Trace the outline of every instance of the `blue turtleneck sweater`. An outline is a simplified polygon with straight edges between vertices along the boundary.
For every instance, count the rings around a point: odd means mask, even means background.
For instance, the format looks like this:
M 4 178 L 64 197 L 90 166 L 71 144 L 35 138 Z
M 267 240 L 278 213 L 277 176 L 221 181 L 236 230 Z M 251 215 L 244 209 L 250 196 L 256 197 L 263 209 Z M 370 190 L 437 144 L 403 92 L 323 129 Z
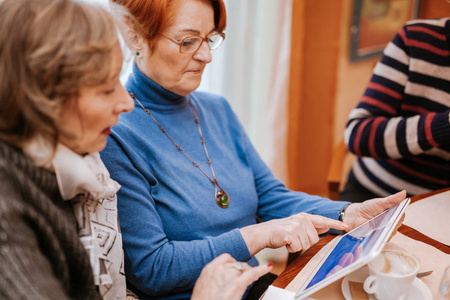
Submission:
M 125 272 L 131 287 L 141 299 L 178 299 L 189 298 L 193 287 L 203 267 L 221 253 L 230 253 L 235 259 L 257 265 L 256 259 L 251 256 L 238 228 L 254 224 L 257 218 L 263 221 L 286 217 L 299 212 L 307 212 L 337 219 L 340 209 L 347 204 L 288 190 L 282 182 L 274 176 L 255 150 L 240 123 L 224 97 L 207 93 L 194 92 L 187 97 L 182 97 L 166 90 L 147 78 L 135 65 L 126 86 L 149 111 L 174 140 L 208 175 L 212 177 L 188 97 L 192 100 L 218 182 L 230 196 L 229 208 L 220 208 L 215 201 L 214 186 L 204 174 L 198 169 L 181 153 L 138 103 L 132 112 L 122 115 L 101 155 L 113 179 L 119 182 L 122 187 L 118 194 L 118 207 L 125 254 Z

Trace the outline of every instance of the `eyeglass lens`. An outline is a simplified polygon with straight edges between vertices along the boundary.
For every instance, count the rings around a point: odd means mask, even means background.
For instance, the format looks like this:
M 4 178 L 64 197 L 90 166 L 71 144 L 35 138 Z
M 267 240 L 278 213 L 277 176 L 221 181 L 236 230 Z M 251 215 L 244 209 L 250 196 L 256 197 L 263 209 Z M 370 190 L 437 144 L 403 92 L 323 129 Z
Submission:
M 203 41 L 203 37 L 193 36 L 192 37 L 188 37 L 182 40 L 181 44 L 180 45 L 180 52 L 183 53 L 191 53 L 197 51 L 200 47 Z M 206 40 L 210 49 L 213 50 L 217 49 L 222 43 L 224 38 L 220 35 L 218 34 L 208 37 Z

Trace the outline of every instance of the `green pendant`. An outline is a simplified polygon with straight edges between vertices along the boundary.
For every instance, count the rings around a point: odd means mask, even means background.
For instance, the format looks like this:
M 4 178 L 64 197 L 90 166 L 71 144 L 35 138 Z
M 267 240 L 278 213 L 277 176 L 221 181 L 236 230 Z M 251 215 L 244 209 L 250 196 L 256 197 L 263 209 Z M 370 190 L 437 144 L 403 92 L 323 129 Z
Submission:
M 226 206 L 228 206 L 229 202 L 228 200 L 229 200 L 227 196 L 223 195 L 222 197 L 221 195 L 219 202 L 220 200 L 221 205 Z
M 229 197 L 227 193 L 225 191 L 221 190 L 216 194 L 216 202 L 221 208 L 225 208 L 228 207 L 230 200 L 229 202 Z

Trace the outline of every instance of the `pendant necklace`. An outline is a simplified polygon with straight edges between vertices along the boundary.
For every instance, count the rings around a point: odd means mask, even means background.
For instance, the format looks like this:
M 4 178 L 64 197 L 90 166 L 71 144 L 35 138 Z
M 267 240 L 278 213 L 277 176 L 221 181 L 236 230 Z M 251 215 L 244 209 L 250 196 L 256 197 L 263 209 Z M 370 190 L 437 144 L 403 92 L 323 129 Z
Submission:
M 230 202 L 228 194 L 220 185 L 217 179 L 213 168 L 209 156 L 199 123 L 199 119 L 198 118 L 190 97 L 188 97 L 189 103 L 192 110 L 201 140 L 207 159 L 207 163 L 209 164 L 212 174 L 213 178 L 212 178 L 201 168 L 199 164 L 192 160 L 188 154 L 184 152 L 182 148 L 173 140 L 167 132 L 165 128 L 161 126 L 148 109 L 145 108 L 132 92 L 130 92 L 130 95 L 142 108 L 153 120 L 158 126 L 163 133 L 167 136 L 180 152 L 181 152 L 191 161 L 193 165 L 201 171 L 209 180 L 214 186 L 215 190 L 215 202 L 222 208 L 228 207 Z

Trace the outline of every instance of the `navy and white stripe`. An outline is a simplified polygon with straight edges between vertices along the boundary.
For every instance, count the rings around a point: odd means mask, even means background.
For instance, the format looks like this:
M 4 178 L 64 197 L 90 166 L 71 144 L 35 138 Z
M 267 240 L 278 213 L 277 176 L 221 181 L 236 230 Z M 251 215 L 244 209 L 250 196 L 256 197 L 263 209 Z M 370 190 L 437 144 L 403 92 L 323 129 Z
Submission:
M 400 190 L 406 189 L 409 194 L 414 195 L 450 186 L 450 126 L 449 122 L 450 92 L 450 18 L 430 20 L 415 20 L 407 23 L 397 34 L 385 49 L 382 59 L 375 66 L 372 77 L 356 108 L 350 114 L 345 133 L 345 140 L 349 150 L 359 156 L 352 167 L 352 175 L 365 187 L 375 193 L 384 196 Z

